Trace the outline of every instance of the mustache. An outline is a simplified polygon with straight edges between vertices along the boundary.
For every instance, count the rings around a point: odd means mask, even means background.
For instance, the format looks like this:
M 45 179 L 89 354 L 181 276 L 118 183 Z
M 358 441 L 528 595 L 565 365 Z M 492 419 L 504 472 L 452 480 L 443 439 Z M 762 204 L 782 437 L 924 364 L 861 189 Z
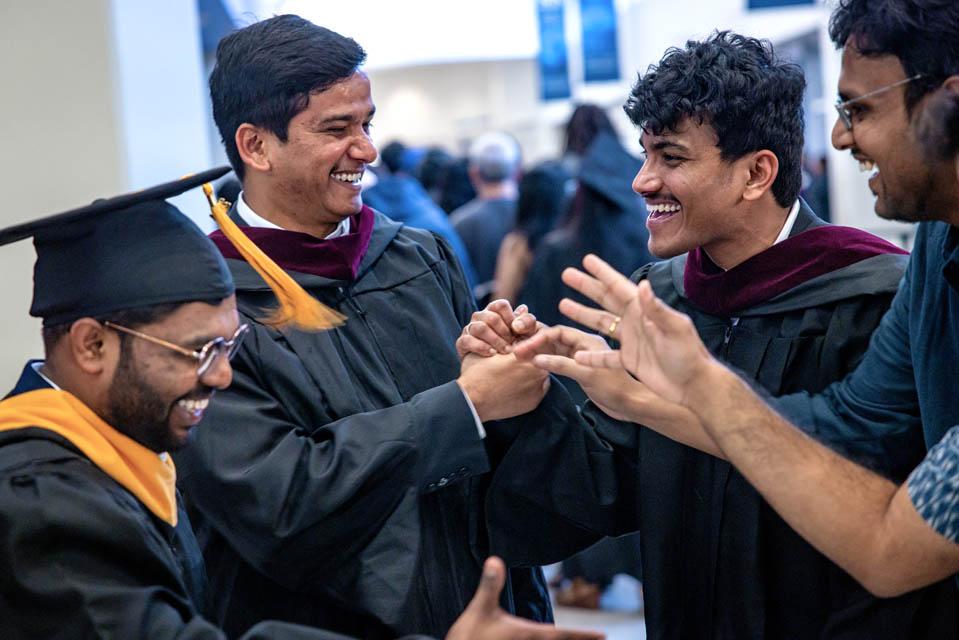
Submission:
M 205 385 L 201 385 L 192 391 L 178 398 L 178 400 L 205 400 L 210 398 L 215 394 L 216 389 Z

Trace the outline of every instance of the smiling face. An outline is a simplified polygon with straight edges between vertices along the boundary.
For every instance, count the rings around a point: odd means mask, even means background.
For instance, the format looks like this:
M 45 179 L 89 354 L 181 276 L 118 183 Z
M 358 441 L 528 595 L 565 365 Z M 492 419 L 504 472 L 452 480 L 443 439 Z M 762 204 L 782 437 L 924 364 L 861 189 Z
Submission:
M 263 132 L 268 156 L 271 185 L 271 202 L 294 217 L 306 216 L 310 219 L 302 222 L 312 225 L 337 225 L 344 219 L 359 212 L 362 206 L 360 181 L 369 164 L 375 161 L 378 154 L 368 134 L 375 109 L 372 100 L 369 78 L 358 70 L 348 78 L 334 84 L 325 90 L 310 94 L 308 106 L 289 121 L 286 143 L 269 132 Z
M 750 155 L 732 162 L 722 159 L 716 134 L 710 125 L 697 123 L 687 118 L 677 125 L 676 130 L 658 135 L 643 132 L 640 141 L 646 152 L 646 161 L 632 183 L 633 189 L 645 199 L 648 212 L 649 248 L 654 255 L 663 258 L 673 257 L 702 246 L 712 255 L 722 253 L 719 246 L 737 242 L 740 230 L 749 223 L 742 203 L 742 195 L 749 172 L 747 165 Z
M 220 357 L 201 377 L 197 376 L 197 361 L 170 349 L 133 336 L 125 336 L 122 351 L 107 393 L 106 421 L 142 445 L 156 452 L 175 451 L 187 443 L 191 429 L 200 421 L 214 392 L 229 385 L 233 375 L 226 357 Z M 138 331 L 197 351 L 207 342 L 218 337 L 229 339 L 239 326 L 235 298 L 231 296 L 215 306 L 200 302 L 186 303 L 160 321 L 138 327 Z
M 853 122 L 852 132 L 837 118 L 832 131 L 832 143 L 837 149 L 850 152 L 864 171 L 870 172 L 868 186 L 876 198 L 875 211 L 882 218 L 913 222 L 937 217 L 930 209 L 930 198 L 934 195 L 933 176 L 922 155 L 905 103 L 905 90 L 907 83 L 856 101 L 848 106 Z M 907 76 L 899 59 L 893 55 L 863 56 L 849 41 L 843 51 L 838 89 L 840 100 L 850 100 L 905 80 Z M 914 108 L 918 111 L 922 108 L 921 104 Z

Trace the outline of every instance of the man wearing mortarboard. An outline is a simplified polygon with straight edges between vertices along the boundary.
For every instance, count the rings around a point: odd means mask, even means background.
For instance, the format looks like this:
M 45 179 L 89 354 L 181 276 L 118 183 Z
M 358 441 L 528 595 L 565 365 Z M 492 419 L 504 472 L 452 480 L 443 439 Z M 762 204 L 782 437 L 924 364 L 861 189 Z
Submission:
M 169 454 L 183 447 L 202 418 L 215 392 L 227 388 L 233 375 L 229 362 L 248 329 L 237 314 L 233 280 L 219 251 L 197 227 L 165 200 L 228 172 L 223 168 L 0 231 L 0 245 L 33 237 L 37 255 L 32 315 L 42 317 L 46 359 L 28 362 L 14 390 L 0 403 L 0 633 L 5 640 L 33 638 L 84 638 L 220 640 L 226 635 L 203 616 L 209 597 L 200 549 L 175 484 L 176 470 Z M 497 603 L 506 577 L 501 561 L 488 559 L 476 594 L 449 634 L 447 640 L 505 640 L 520 635 L 541 640 L 598 640 L 598 634 L 564 631 L 505 615 Z M 216 210 L 217 221 L 276 291 L 281 304 L 272 316 L 316 331 L 331 326 L 338 316 L 309 297 Z M 244 639 L 347 640 L 338 633 L 267 620 L 243 635 Z
M 205 600 L 205 576 L 199 548 L 175 488 L 175 468 L 168 453 L 183 446 L 216 392 L 231 383 L 229 360 L 247 329 L 237 315 L 232 277 L 214 244 L 193 223 L 163 200 L 224 174 L 225 168 L 0 231 L 0 245 L 33 236 L 37 254 L 31 315 L 42 318 L 46 360 L 28 362 L 14 390 L 0 404 L 0 567 L 0 616 L 3 638 L 155 638 L 220 638 L 220 631 L 199 616 Z M 264 624 L 253 635 L 295 631 L 291 626 Z
M 443 636 L 470 598 L 485 556 L 481 475 L 491 467 L 486 449 L 502 427 L 482 423 L 524 414 L 539 403 L 548 386 L 545 374 L 506 355 L 467 359 L 462 368 L 453 344 L 475 310 L 470 290 L 447 243 L 432 233 L 401 225 L 363 205 L 360 194 L 362 174 L 378 155 L 368 135 L 374 110 L 368 77 L 358 68 L 366 56 L 357 42 L 288 14 L 257 23 L 229 35 L 220 43 L 210 83 L 214 117 L 243 190 L 229 216 L 312 296 L 340 312 L 348 320 L 334 331 L 319 333 L 277 328 L 259 320 L 275 298 L 238 249 L 214 233 L 237 285 L 238 309 L 252 331 L 235 358 L 233 383 L 210 408 L 194 446 L 177 455 L 181 486 L 195 510 L 212 582 L 217 620 L 231 633 L 241 632 L 261 619 L 278 618 L 373 638 L 420 631 Z M 539 569 L 511 569 L 503 606 L 532 619 L 550 619 L 549 605 Z

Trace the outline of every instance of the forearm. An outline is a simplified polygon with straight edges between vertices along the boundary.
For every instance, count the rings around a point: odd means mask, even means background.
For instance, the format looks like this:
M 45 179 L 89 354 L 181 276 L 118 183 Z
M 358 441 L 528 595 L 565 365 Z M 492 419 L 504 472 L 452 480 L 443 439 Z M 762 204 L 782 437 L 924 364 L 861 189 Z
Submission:
M 626 404 L 629 410 L 627 417 L 632 421 L 643 425 L 673 440 L 721 459 L 727 458 L 722 450 L 696 414 L 681 405 L 663 402 L 655 411 L 651 411 L 645 397 L 631 397 Z
M 720 365 L 714 364 L 705 379 L 697 382 L 687 401 L 689 406 L 694 407 L 705 428 L 726 456 L 789 524 L 810 543 L 869 587 L 874 583 L 876 566 L 881 566 L 891 534 L 887 521 L 890 504 L 897 489 L 893 483 L 843 458 L 796 429 L 765 404 L 742 380 Z

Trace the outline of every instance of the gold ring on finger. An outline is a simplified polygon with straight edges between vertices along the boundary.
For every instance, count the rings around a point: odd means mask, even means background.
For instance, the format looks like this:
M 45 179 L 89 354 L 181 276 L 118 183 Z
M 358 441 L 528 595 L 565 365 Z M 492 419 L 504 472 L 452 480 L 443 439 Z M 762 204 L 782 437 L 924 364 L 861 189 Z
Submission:
M 615 333 L 622 319 L 621 317 L 615 316 L 613 320 L 610 324 L 607 330 L 607 334 L 611 335 Z

